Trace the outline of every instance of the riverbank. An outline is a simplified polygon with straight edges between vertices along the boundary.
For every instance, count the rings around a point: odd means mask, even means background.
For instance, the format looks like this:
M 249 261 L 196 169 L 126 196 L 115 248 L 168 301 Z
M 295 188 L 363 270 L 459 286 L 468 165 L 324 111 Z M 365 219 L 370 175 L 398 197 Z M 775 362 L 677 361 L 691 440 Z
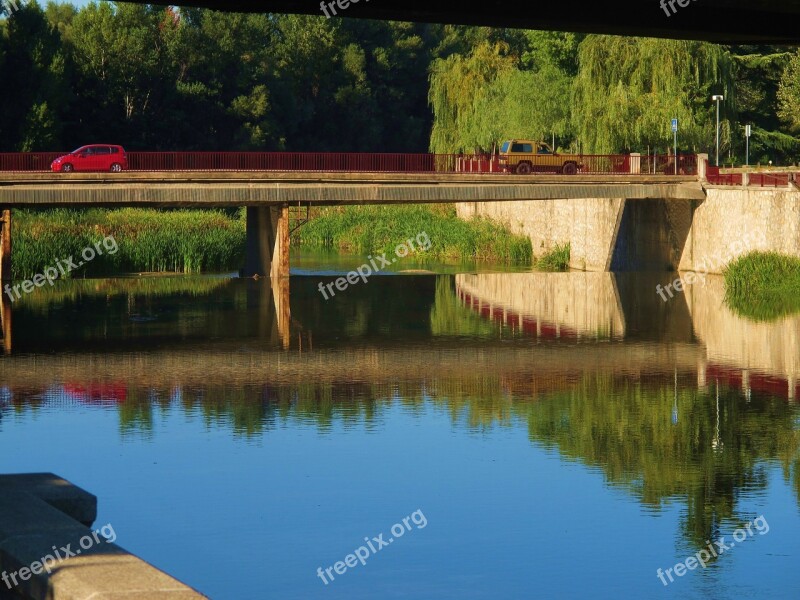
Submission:
M 13 253 L 12 267 L 14 279 L 28 279 L 70 257 L 79 257 L 83 251 L 111 235 L 119 250 L 99 255 L 72 273 L 72 277 L 111 275 L 126 273 L 191 273 L 237 271 L 244 263 L 246 239 L 246 223 L 243 211 L 124 209 L 110 210 L 93 209 L 80 211 L 61 209 L 42 211 L 15 211 L 12 233 Z M 457 261 L 469 260 L 528 266 L 533 262 L 531 244 L 527 238 L 509 233 L 502 225 L 483 219 L 464 221 L 456 216 L 454 206 L 361 207 L 333 207 L 316 211 L 309 222 L 295 232 L 291 243 L 296 248 L 364 254 L 379 252 L 393 253 L 397 245 L 425 233 L 430 241 L 428 250 L 417 254 L 416 258 Z
M 145 272 L 193 273 L 236 270 L 244 264 L 246 224 L 239 214 L 208 210 L 164 210 L 124 208 L 113 210 L 88 209 L 80 211 L 61 209 L 42 211 L 15 211 L 12 232 L 13 255 L 12 270 L 15 279 L 27 279 L 70 257 L 79 257 L 83 251 L 111 235 L 119 249 L 113 253 L 105 251 L 72 274 L 73 277 Z
M 457 217 L 455 205 L 409 205 L 388 207 L 382 206 L 330 207 L 315 211 L 312 219 L 293 236 L 292 244 L 302 248 L 333 250 L 348 253 L 394 252 L 397 245 L 422 233 L 426 233 L 431 243 L 423 255 L 434 260 L 474 260 L 530 265 L 532 261 L 532 246 L 527 237 L 511 233 L 502 225 L 486 219 L 463 220 Z
M 730 307 L 740 314 L 760 321 L 769 321 L 800 311 L 800 259 L 772 252 L 753 252 L 739 258 L 728 265 L 723 271 L 726 293 L 726 301 Z

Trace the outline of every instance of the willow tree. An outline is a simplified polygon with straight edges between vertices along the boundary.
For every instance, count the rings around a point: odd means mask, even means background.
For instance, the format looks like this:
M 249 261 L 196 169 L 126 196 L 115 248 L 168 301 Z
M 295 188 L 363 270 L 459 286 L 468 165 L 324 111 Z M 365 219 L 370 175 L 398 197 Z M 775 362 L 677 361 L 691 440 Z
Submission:
M 579 68 L 572 100 L 573 122 L 584 152 L 608 153 L 626 150 L 646 150 L 647 146 L 662 148 L 672 148 L 671 118 L 678 118 L 680 123 L 679 144 L 682 149 L 703 150 L 710 148 L 714 142 L 714 108 L 710 99 L 712 94 L 725 94 L 723 118 L 728 122 L 723 124 L 723 149 L 729 141 L 730 120 L 735 114 L 731 60 L 724 47 L 700 42 L 617 37 L 592 35 L 582 41 L 579 51 Z
M 550 139 L 551 135 L 566 136 L 570 130 L 569 104 L 564 99 L 570 97 L 572 79 L 554 66 L 548 65 L 537 71 L 522 71 L 514 68 L 501 74 L 474 99 L 472 116 L 465 126 L 465 136 L 483 148 L 498 140 L 513 138 L 544 140 Z
M 781 119 L 785 121 L 793 132 L 800 132 L 800 51 L 796 51 L 791 57 L 784 71 L 779 87 L 778 94 L 779 108 L 778 113 Z
M 500 76 L 513 69 L 517 59 L 507 54 L 508 46 L 503 43 L 482 42 L 468 56 L 454 54 L 444 59 L 437 59 L 431 64 L 430 74 L 429 103 L 432 108 L 434 120 L 431 134 L 430 149 L 435 153 L 471 152 L 477 149 L 490 147 L 497 138 L 494 129 L 480 131 L 472 124 L 478 99 L 482 98 L 489 86 Z

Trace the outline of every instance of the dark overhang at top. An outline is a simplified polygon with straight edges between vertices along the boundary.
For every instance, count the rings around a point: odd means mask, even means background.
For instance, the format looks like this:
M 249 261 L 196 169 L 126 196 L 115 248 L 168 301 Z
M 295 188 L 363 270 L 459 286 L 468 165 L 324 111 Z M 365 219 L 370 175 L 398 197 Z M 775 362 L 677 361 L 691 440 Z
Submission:
M 704 40 L 725 43 L 751 43 L 800 44 L 800 0 L 501 0 L 341 0 L 343 11 L 335 0 L 327 11 L 344 17 L 522 28 Z M 203 7 L 235 12 L 267 12 L 323 15 L 319 0 L 189 0 L 183 5 Z

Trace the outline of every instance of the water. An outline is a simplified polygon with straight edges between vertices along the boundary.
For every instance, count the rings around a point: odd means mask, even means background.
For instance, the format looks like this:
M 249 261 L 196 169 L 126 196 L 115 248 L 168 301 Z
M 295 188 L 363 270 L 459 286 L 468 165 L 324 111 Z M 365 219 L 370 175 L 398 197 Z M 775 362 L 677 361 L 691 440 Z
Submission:
M 416 265 L 413 269 L 440 272 L 376 276 L 325 301 L 317 287 L 364 260 L 299 257 L 288 289 L 226 277 L 93 280 L 67 282 L 35 292 L 13 307 L 11 351 L 0 360 L 0 473 L 52 471 L 99 496 L 98 525 L 112 523 L 119 544 L 215 599 L 308 598 L 622 598 L 799 598 L 800 415 L 795 377 L 800 369 L 800 316 L 761 324 L 734 315 L 724 304 L 721 280 L 713 277 L 664 304 L 654 290 L 672 274 L 517 273 L 477 266 Z M 748 524 L 742 541 L 679 578 L 674 566 Z M 363 545 L 369 556 L 338 575 L 334 566 Z M 665 586 L 656 572 L 670 568 L 674 581 Z

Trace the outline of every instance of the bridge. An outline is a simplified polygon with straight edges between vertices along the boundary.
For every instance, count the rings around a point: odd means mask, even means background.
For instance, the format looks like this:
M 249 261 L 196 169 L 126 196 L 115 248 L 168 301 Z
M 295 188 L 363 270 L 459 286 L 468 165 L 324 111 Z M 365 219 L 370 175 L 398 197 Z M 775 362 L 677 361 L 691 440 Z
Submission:
M 452 0 L 383 0 L 378 1 L 340 0 L 329 4 L 327 10 L 332 18 L 338 17 L 478 25 L 502 27 L 701 40 L 724 43 L 800 44 L 800 29 L 796 26 L 800 15 L 800 1 L 796 0 L 632 0 L 617 0 L 612 3 L 593 0 L 574 0 L 567 6 L 557 2 L 526 2 L 511 4 L 495 0 L 474 3 Z M 319 0 L 188 0 L 185 5 L 234 12 L 269 12 L 323 15 Z
M 62 153 L 0 154 L 0 208 L 3 212 L 3 249 L 0 277 L 10 279 L 10 244 L 11 208 L 152 206 L 157 207 L 247 207 L 248 250 L 244 274 L 285 278 L 289 273 L 289 208 L 334 205 L 533 201 L 555 199 L 662 199 L 696 201 L 706 198 L 701 183 L 706 160 L 693 155 L 666 156 L 616 155 L 581 155 L 578 175 L 560 175 L 551 171 L 526 175 L 502 174 L 498 160 L 480 156 L 415 154 L 276 153 L 128 153 L 129 170 L 121 173 L 48 173 L 51 161 Z

